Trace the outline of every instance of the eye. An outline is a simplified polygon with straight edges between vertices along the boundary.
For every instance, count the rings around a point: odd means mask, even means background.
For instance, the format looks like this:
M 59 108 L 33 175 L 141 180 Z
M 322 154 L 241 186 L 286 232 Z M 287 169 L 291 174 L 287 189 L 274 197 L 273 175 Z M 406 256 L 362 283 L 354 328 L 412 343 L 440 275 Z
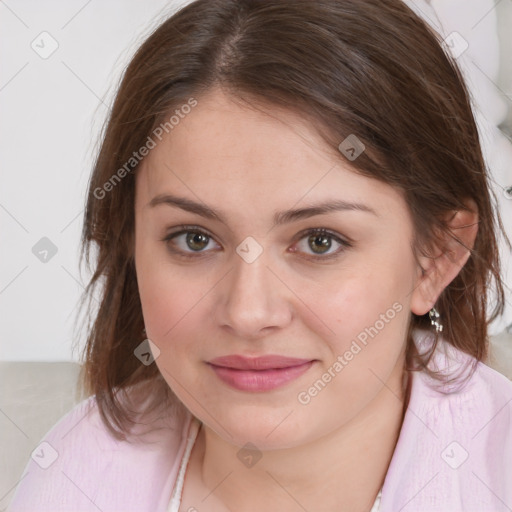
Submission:
M 306 253 L 309 248 L 312 252 L 312 259 L 319 259 L 323 260 L 337 257 L 345 249 L 352 246 L 352 244 L 346 240 L 343 239 L 336 234 L 331 232 L 324 228 L 313 228 L 302 232 L 299 236 L 301 237 L 297 245 L 300 247 L 300 251 Z M 333 246 L 333 241 L 340 246 L 337 251 L 329 252 L 329 251 Z M 297 250 L 293 248 L 292 252 L 297 252 Z
M 184 257 L 193 257 L 200 256 L 205 252 L 203 249 L 207 248 L 212 239 L 209 234 L 195 226 L 180 226 L 180 230 L 168 234 L 162 239 L 167 245 L 170 251 L 183 256 Z M 177 246 L 177 249 L 172 246 Z
M 350 242 L 341 238 L 340 236 L 324 228 L 313 228 L 301 232 L 298 236 L 299 240 L 294 245 L 290 252 L 301 252 L 307 254 L 309 259 L 324 260 L 330 259 L 336 257 L 347 248 L 353 246 Z M 205 250 L 214 239 L 204 230 L 196 226 L 179 226 L 179 229 L 168 234 L 161 241 L 165 242 L 169 250 L 180 257 L 189 258 L 199 257 L 209 251 Z M 337 250 L 329 252 L 333 247 L 333 242 L 339 246 Z M 308 249 L 313 252 L 308 254 Z

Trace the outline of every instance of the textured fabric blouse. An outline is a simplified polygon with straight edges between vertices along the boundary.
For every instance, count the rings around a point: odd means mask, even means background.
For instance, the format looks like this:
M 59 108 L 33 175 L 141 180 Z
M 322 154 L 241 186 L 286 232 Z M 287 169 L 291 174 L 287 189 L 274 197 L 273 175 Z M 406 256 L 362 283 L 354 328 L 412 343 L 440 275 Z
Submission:
M 384 482 L 378 512 L 510 512 L 512 508 L 512 381 L 482 363 L 477 363 L 475 371 L 462 387 L 436 386 L 424 372 L 412 372 L 411 395 L 399 436 Z M 137 442 L 117 441 L 110 434 L 101 420 L 96 402 L 94 395 L 78 404 L 57 423 L 33 449 L 7 512 L 168 512 L 173 494 L 180 500 L 182 482 L 178 477 L 180 469 L 188 460 L 192 415 L 187 411 L 170 415 L 165 420 L 160 417 L 146 426 L 150 432 L 139 435 Z M 462 363 L 475 360 L 442 342 L 436 351 L 432 365 L 442 371 L 456 372 Z M 418 346 L 428 342 L 429 334 L 419 330 L 414 336 Z

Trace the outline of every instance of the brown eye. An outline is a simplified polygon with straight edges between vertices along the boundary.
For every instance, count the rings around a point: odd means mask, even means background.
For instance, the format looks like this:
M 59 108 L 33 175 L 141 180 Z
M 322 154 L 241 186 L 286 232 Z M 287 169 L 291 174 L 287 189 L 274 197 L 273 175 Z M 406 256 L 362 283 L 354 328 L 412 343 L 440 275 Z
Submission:
M 185 241 L 188 247 L 195 251 L 199 251 L 203 249 L 208 245 L 209 239 L 208 235 L 202 233 L 194 232 L 188 232 Z
M 185 257 L 193 257 L 200 256 L 209 251 L 208 247 L 213 240 L 207 233 L 197 228 L 187 228 L 187 226 L 181 226 L 182 229 L 169 234 L 162 239 L 166 244 L 169 250 L 173 253 Z
M 315 253 L 323 254 L 329 250 L 332 244 L 330 235 L 312 235 L 308 237 L 308 243 L 309 245 Z
M 337 257 L 348 248 L 352 247 L 352 243 L 329 231 L 324 228 L 313 228 L 305 231 L 299 234 L 299 240 L 294 246 L 291 252 L 299 252 L 305 254 L 307 258 L 320 261 Z M 168 234 L 161 240 L 166 243 L 168 250 L 179 257 L 190 258 L 200 257 L 209 254 L 213 248 L 209 248 L 210 242 L 215 243 L 213 238 L 203 230 L 193 226 L 180 226 L 180 230 Z M 334 247 L 335 250 L 328 252 Z
M 296 245 L 299 246 L 298 251 L 306 254 L 314 259 L 321 260 L 339 256 L 345 249 L 351 247 L 351 243 L 343 239 L 339 236 L 323 228 L 313 228 L 302 233 L 302 236 Z M 333 246 L 336 250 L 336 246 L 338 246 L 337 250 L 330 252 L 329 251 Z

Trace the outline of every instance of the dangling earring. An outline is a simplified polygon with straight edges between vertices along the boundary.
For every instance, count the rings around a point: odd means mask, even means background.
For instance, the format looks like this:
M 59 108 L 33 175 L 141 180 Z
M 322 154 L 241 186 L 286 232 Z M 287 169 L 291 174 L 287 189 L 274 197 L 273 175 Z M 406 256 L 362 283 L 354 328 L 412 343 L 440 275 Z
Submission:
M 431 325 L 435 326 L 436 332 L 440 332 L 443 330 L 443 326 L 439 321 L 440 315 L 436 308 L 434 306 L 429 312 L 429 316 L 431 321 Z

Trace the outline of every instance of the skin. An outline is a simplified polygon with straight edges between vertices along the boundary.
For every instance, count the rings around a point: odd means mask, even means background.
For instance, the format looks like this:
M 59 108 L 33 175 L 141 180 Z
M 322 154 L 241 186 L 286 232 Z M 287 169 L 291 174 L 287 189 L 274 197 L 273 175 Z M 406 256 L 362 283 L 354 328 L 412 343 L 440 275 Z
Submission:
M 447 252 L 420 259 L 424 274 L 410 247 L 414 229 L 407 205 L 401 193 L 388 185 L 353 172 L 346 157 L 326 146 L 317 133 L 296 114 L 270 106 L 267 113 L 235 104 L 218 88 L 199 98 L 197 106 L 148 154 L 137 174 L 135 209 L 135 262 L 147 336 L 161 351 L 155 362 L 169 386 L 188 409 L 203 422 L 188 465 L 180 510 L 293 511 L 369 511 L 383 481 L 399 435 L 403 414 L 405 340 L 411 313 L 426 314 L 466 261 L 470 252 L 447 240 Z M 205 361 L 228 354 L 251 356 L 277 354 L 316 360 L 307 373 L 277 389 L 261 393 L 234 390 L 219 379 Z M 307 405 L 296 398 L 320 379 L 366 327 L 372 326 L 395 304 L 395 314 L 368 342 Z M 274 212 L 305 207 L 329 199 L 342 199 L 370 206 L 376 213 L 354 210 L 330 212 L 272 228 Z M 166 204 L 148 205 L 156 195 L 169 193 L 208 205 L 226 218 L 226 224 Z M 333 238 L 323 252 L 339 256 L 328 259 L 301 231 L 311 228 L 325 228 L 353 244 L 345 248 Z M 458 236 L 471 246 L 476 234 L 476 214 L 462 211 L 450 217 Z M 186 233 L 166 242 L 161 239 L 183 224 L 196 226 L 211 237 L 201 244 L 187 244 Z M 264 250 L 251 264 L 241 258 L 235 249 L 250 235 Z M 257 447 L 262 457 L 253 467 L 245 467 L 236 454 L 248 441 Z M 170 247 L 192 255 L 199 246 L 199 257 L 187 259 L 171 252 Z

